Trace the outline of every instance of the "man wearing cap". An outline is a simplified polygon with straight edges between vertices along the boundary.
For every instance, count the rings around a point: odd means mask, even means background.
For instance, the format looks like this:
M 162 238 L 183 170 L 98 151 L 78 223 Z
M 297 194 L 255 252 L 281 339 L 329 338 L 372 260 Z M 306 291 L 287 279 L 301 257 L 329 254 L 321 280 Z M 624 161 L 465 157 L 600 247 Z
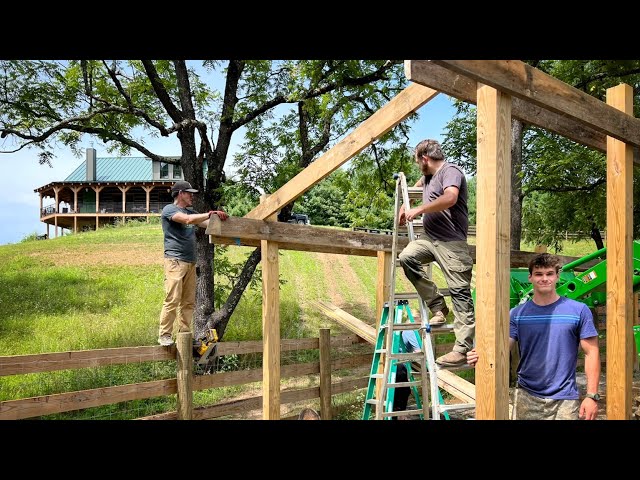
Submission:
M 173 344 L 172 334 L 174 322 L 177 315 L 179 324 L 179 332 L 187 332 L 192 331 L 193 312 L 195 304 L 196 270 L 196 245 L 195 226 L 206 228 L 211 215 L 215 214 L 223 221 L 229 217 L 224 211 L 212 210 L 206 213 L 198 213 L 191 209 L 193 202 L 193 195 L 199 191 L 192 188 L 191 183 L 184 181 L 177 181 L 170 190 L 175 202 L 167 205 L 163 208 L 161 217 L 164 236 L 164 276 L 165 298 L 160 316 L 160 322 L 158 344 L 165 346 L 169 346 Z

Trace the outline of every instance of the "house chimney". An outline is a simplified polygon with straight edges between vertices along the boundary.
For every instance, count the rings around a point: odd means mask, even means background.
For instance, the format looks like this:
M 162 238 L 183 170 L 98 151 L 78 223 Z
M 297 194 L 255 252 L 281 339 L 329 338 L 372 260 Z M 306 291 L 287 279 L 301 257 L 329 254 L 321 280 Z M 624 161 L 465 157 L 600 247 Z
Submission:
M 86 181 L 96 181 L 96 163 L 97 165 L 96 156 L 96 150 L 93 148 L 86 148 Z

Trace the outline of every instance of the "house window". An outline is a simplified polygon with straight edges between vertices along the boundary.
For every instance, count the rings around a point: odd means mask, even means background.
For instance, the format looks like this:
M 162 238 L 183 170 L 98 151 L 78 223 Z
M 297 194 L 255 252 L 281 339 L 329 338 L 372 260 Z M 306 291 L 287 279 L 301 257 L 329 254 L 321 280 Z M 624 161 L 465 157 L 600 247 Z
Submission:
M 169 164 L 162 162 L 160 164 L 160 178 L 163 179 L 168 179 L 169 177 Z
M 176 179 L 182 179 L 182 173 L 181 166 L 177 165 L 174 165 L 173 168 L 173 178 Z

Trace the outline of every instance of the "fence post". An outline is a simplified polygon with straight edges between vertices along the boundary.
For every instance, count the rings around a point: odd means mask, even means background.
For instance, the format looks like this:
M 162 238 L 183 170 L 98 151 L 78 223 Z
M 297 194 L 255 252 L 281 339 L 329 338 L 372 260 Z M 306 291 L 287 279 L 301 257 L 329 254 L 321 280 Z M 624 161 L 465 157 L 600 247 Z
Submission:
M 192 371 L 193 367 L 193 341 L 191 332 L 182 332 L 177 335 L 176 349 L 177 371 L 177 416 L 178 420 L 191 420 L 193 411 Z
M 332 397 L 331 386 L 331 363 L 330 340 L 330 329 L 326 328 L 320 328 L 319 345 L 320 369 L 320 407 L 322 420 L 330 420 L 332 417 L 331 395 Z

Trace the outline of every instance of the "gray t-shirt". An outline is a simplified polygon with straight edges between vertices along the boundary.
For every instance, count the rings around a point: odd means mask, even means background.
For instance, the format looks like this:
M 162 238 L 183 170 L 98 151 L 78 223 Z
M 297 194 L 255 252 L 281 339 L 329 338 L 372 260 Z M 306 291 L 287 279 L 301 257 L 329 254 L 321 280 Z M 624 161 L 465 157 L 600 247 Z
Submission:
M 164 256 L 167 258 L 173 258 L 192 263 L 196 263 L 196 241 L 195 232 L 198 226 L 194 224 L 188 225 L 173 221 L 172 218 L 176 213 L 181 212 L 187 214 L 199 213 L 185 208 L 181 208 L 172 203 L 167 205 L 163 208 L 161 217 L 164 236 Z
M 468 228 L 468 208 L 467 204 L 468 192 L 466 179 L 463 172 L 458 166 L 445 162 L 441 168 L 433 175 L 423 177 L 423 204 L 428 203 L 443 195 L 445 188 L 455 186 L 459 189 L 458 199 L 455 205 L 443 211 L 432 213 L 424 213 L 423 218 L 423 226 L 428 236 L 436 240 L 445 241 L 466 241 Z

